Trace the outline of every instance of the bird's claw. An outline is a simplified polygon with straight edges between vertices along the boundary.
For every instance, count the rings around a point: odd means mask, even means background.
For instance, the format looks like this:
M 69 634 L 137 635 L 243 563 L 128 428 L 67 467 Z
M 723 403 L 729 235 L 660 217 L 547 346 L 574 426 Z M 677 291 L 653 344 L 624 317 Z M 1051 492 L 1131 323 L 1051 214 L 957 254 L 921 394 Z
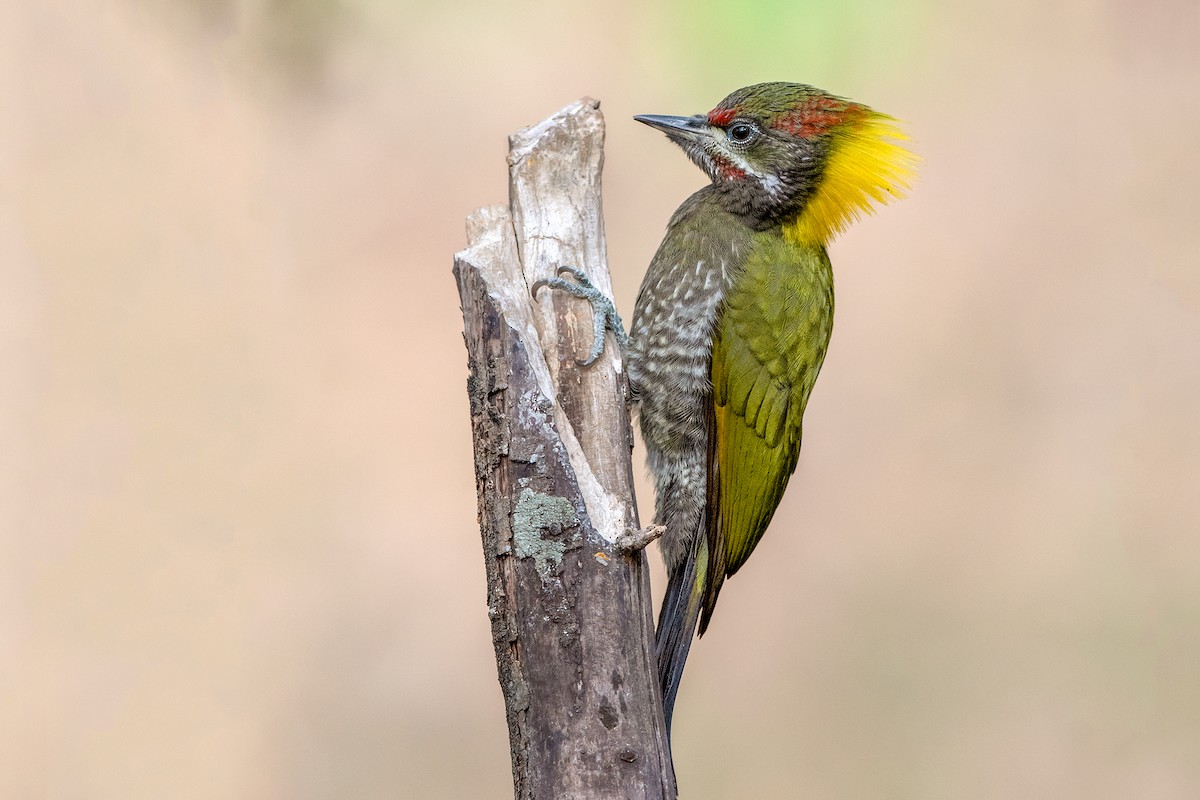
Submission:
M 576 359 L 577 366 L 591 366 L 598 360 L 604 350 L 605 330 L 612 330 L 620 347 L 624 349 L 628 344 L 628 338 L 624 330 L 623 324 L 612 300 L 595 287 L 584 272 L 571 266 L 560 266 L 557 271 L 559 277 L 537 280 L 531 288 L 532 297 L 536 300 L 538 291 L 544 287 L 562 290 L 582 299 L 588 300 L 592 307 L 593 315 L 594 336 L 592 347 L 586 359 Z M 567 280 L 562 276 L 572 276 L 574 281 Z

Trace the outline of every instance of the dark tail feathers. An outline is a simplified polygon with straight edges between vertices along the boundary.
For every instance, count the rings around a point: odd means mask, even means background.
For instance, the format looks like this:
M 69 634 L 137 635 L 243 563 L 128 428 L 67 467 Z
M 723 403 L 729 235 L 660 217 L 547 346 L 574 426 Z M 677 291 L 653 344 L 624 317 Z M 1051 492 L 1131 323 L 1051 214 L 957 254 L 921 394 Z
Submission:
M 674 703 L 700 614 L 703 595 L 703 584 L 697 581 L 707 573 L 707 543 L 702 535 L 696 537 L 696 542 L 684 562 L 670 570 L 666 592 L 660 612 L 656 634 L 656 652 L 667 732 L 670 736 Z

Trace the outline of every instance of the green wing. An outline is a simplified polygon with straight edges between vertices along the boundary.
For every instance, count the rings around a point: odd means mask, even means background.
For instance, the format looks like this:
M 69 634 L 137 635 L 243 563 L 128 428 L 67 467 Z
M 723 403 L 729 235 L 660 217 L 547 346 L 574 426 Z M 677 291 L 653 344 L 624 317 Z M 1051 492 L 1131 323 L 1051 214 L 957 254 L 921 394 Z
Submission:
M 709 564 L 701 631 L 705 631 L 724 580 L 744 564 L 764 534 L 797 463 L 800 448 L 803 411 L 825 354 L 832 325 L 833 304 L 831 271 L 823 248 L 790 246 L 782 243 L 757 249 L 727 295 L 726 304 L 715 331 L 711 371 L 714 403 L 709 454 Z

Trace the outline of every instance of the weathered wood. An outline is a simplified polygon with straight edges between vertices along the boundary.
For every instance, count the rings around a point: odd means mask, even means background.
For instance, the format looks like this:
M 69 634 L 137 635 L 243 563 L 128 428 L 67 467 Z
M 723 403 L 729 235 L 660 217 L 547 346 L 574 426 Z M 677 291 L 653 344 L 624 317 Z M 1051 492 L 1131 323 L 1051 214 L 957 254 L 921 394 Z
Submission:
M 638 528 L 630 458 L 632 443 L 619 350 L 610 334 L 604 356 L 592 367 L 577 367 L 575 357 L 586 352 L 593 331 L 588 303 L 562 292 L 544 290 L 535 304 L 528 288 L 566 264 L 580 268 L 610 296 L 599 191 L 604 129 L 597 102 L 585 99 L 510 138 L 510 205 L 481 208 L 468 218 L 468 248 L 455 256 L 470 371 L 468 378 L 480 520 L 488 587 L 488 610 L 509 727 L 515 791 L 517 800 L 632 798 L 667 800 L 676 797 L 654 660 L 650 587 L 645 553 L 622 551 L 617 540 Z

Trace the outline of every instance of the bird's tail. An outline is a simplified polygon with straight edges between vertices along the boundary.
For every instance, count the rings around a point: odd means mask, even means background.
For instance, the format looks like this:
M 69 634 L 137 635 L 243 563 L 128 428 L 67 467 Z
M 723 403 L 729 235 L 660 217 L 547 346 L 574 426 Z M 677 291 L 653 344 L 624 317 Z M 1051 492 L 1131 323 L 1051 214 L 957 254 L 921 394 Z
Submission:
M 673 708 L 684 668 L 701 611 L 707 568 L 707 541 L 703 535 L 697 535 L 688 557 L 669 571 L 668 582 L 659 616 L 656 634 L 656 650 L 667 732 L 670 736 Z

